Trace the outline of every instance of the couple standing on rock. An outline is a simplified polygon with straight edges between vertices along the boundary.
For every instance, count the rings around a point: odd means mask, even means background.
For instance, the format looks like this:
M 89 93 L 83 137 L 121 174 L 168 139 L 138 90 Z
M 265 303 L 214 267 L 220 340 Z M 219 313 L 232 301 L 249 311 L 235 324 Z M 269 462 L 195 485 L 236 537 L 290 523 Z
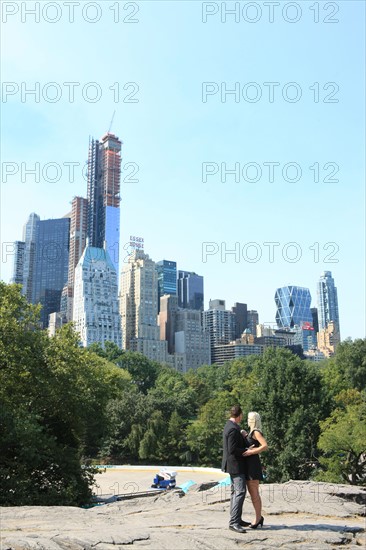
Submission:
M 224 428 L 223 437 L 223 451 L 222 470 L 230 474 L 231 482 L 231 492 L 229 528 L 240 533 L 246 533 L 244 527 L 248 526 L 253 529 L 263 525 L 264 520 L 261 514 L 262 509 L 261 498 L 259 494 L 259 481 L 263 479 L 262 469 L 259 454 L 267 449 L 268 445 L 262 433 L 261 420 L 259 414 L 255 412 L 249 412 L 247 421 L 250 431 L 241 430 L 240 425 L 243 419 L 243 413 L 240 405 L 234 405 L 230 411 L 230 417 Z M 251 523 L 242 520 L 241 516 L 246 492 L 247 485 L 256 515 L 255 521 Z

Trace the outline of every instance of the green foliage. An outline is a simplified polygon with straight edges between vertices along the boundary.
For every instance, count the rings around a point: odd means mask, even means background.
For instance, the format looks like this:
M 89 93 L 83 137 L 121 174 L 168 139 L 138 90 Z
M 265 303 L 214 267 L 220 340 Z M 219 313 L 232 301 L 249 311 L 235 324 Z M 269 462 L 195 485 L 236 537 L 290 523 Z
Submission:
M 216 393 L 223 390 L 227 381 L 229 374 L 230 364 L 226 363 L 224 366 L 214 365 L 205 365 L 199 368 L 195 371 L 191 370 L 185 374 L 185 379 L 194 392 L 195 397 L 195 401 L 198 407 L 199 408 L 213 398 Z
M 46 332 L 39 329 L 37 320 L 40 309 L 28 304 L 21 294 L 19 286 L 0 283 L 0 391 L 2 428 L 0 438 L 2 448 L 0 482 L 2 488 L 0 504 L 68 504 L 73 505 L 87 502 L 91 496 L 90 484 L 93 470 L 81 466 L 81 453 L 92 444 L 97 445 L 102 436 L 106 404 L 110 399 L 129 389 L 130 377 L 127 373 L 94 354 L 78 347 L 78 339 L 69 325 L 60 330 L 54 338 L 49 338 Z
M 225 364 L 204 366 L 183 375 L 168 367 L 149 360 L 141 354 L 121 350 L 109 341 L 103 348 L 96 343 L 88 349 L 80 348 L 71 324 L 66 325 L 52 338 L 39 328 L 39 307 L 28 304 L 21 294 L 20 286 L 0 284 L 0 442 L 2 450 L 0 462 L 1 505 L 35 504 L 80 505 L 90 501 L 94 469 L 82 466 L 85 458 L 114 463 L 153 462 L 175 465 L 192 464 L 220 467 L 222 454 L 222 431 L 232 404 L 240 403 L 246 415 L 251 409 L 260 412 L 269 450 L 260 457 L 267 470 L 267 481 L 276 482 L 313 477 L 334 482 L 365 483 L 365 412 L 366 340 L 347 341 L 340 344 L 334 357 L 320 365 L 302 360 L 285 349 L 268 349 L 263 356 L 248 356 Z
M 338 345 L 335 356 L 330 359 L 326 362 L 322 372 L 326 386 L 327 386 L 330 394 L 334 397 L 343 390 L 348 389 L 355 389 L 361 391 L 366 389 L 366 339 L 356 339 L 354 342 L 347 340 Z
M 264 427 L 264 433 L 270 449 L 262 457 L 267 471 L 268 481 L 285 481 L 289 479 L 307 479 L 312 472 L 316 453 L 316 445 L 319 434 L 319 420 L 324 419 L 329 412 L 329 400 L 321 384 L 321 378 L 316 364 L 302 360 L 286 349 L 267 349 L 263 356 L 256 357 L 254 364 L 254 374 L 257 381 L 249 398 L 247 404 L 250 410 L 255 410 L 261 414 Z
M 187 430 L 187 439 L 188 447 L 192 455 L 194 462 L 198 463 L 204 466 L 213 466 L 217 467 L 221 466 L 222 452 L 222 437 L 223 427 L 228 417 L 228 411 L 233 402 L 231 396 L 228 392 L 224 391 L 217 394 L 215 398 L 207 402 L 201 409 L 197 420 L 191 423 Z
M 320 423 L 321 433 L 318 444 L 319 449 L 325 453 L 319 460 L 322 468 L 316 475 L 316 480 L 339 483 L 348 483 L 362 485 L 366 483 L 366 410 L 365 393 L 362 398 L 361 393 L 353 390 L 352 394 L 345 392 L 338 400 L 339 407 L 335 409 L 327 419 Z

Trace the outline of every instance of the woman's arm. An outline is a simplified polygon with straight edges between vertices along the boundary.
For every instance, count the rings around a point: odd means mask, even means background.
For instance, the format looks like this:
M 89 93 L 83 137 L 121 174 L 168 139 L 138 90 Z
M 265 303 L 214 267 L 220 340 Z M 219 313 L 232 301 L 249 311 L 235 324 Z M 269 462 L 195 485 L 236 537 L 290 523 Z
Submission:
M 262 432 L 256 431 L 255 434 L 253 433 L 252 437 L 257 440 L 260 444 L 260 445 L 261 446 L 257 447 L 250 448 L 242 454 L 244 457 L 256 454 L 259 454 L 268 449 L 268 445 L 265 439 L 261 433 Z

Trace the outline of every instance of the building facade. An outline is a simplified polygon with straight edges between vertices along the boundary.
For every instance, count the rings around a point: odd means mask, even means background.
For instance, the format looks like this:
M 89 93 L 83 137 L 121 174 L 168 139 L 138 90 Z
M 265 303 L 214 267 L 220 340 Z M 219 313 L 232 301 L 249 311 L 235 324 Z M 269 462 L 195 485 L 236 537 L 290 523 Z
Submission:
M 215 360 L 211 362 L 218 365 L 223 365 L 225 362 L 250 355 L 259 355 L 263 354 L 265 348 L 264 345 L 256 344 L 248 344 L 237 342 L 231 342 L 231 343 L 224 345 L 215 346 L 215 351 L 214 356 Z
M 160 340 L 160 328 L 157 323 L 158 307 L 158 291 L 157 274 L 155 262 L 141 250 L 135 249 L 128 259 L 128 264 L 124 266 L 121 276 L 120 293 L 119 297 L 123 339 L 123 349 L 140 352 L 150 359 L 164 363 L 168 362 L 167 340 Z
M 217 346 L 227 344 L 235 339 L 235 314 L 231 311 L 226 310 L 224 300 L 210 300 L 209 305 L 209 310 L 202 311 L 202 324 L 204 331 L 208 332 L 210 341 L 211 355 L 211 360 L 214 364 L 216 361 L 216 354 L 215 349 Z
M 13 274 L 10 282 L 23 285 L 24 279 L 24 269 L 25 251 L 26 243 L 23 241 L 16 241 L 14 244 L 14 253 Z
M 317 298 L 318 308 L 319 330 L 320 331 L 328 327 L 329 323 L 332 322 L 336 325 L 338 334 L 340 331 L 339 315 L 338 302 L 338 295 L 334 280 L 330 271 L 324 271 L 317 285 Z
M 160 308 L 160 298 L 165 295 L 177 295 L 177 271 L 176 262 L 167 260 L 163 260 L 156 263 L 156 268 L 158 276 L 158 308 Z
M 107 133 L 99 140 L 92 139 L 89 144 L 87 187 L 88 209 L 88 232 L 89 246 L 103 249 L 106 241 L 106 247 L 117 273 L 119 272 L 120 213 L 120 190 L 121 168 L 121 152 L 122 142 L 113 134 Z
M 232 311 L 235 315 L 235 337 L 236 339 L 240 338 L 245 329 L 247 329 L 248 323 L 248 319 L 247 304 L 241 303 L 235 303 L 233 308 L 232 306 Z
M 122 345 L 121 324 L 118 305 L 118 282 L 116 270 L 107 250 L 99 248 L 86 246 L 75 270 L 73 310 L 73 320 L 75 329 L 79 334 L 82 345 L 86 347 L 93 343 L 98 343 L 104 346 L 107 341 L 115 343 L 120 349 Z
M 184 356 L 184 363 L 185 371 L 192 369 L 196 369 L 203 365 L 207 365 L 211 364 L 211 357 L 209 333 L 203 329 L 201 321 L 201 313 L 197 310 L 181 309 L 175 313 L 175 342 L 174 353 Z
M 305 323 L 310 323 L 312 326 L 312 315 L 310 310 L 311 298 L 309 289 L 291 285 L 277 289 L 275 295 L 275 302 L 277 307 L 276 316 L 276 323 L 279 328 L 286 327 L 292 328 L 296 325 L 301 326 Z
M 178 273 L 177 285 L 178 301 L 178 305 L 180 308 L 195 309 L 202 312 L 204 308 L 204 284 L 203 277 L 196 274 L 197 273 L 179 270 Z
M 33 289 L 34 267 L 36 244 L 38 233 L 40 218 L 36 213 L 31 213 L 23 229 L 23 240 L 25 243 L 24 258 L 23 287 L 22 291 L 29 302 L 32 302 Z
M 256 328 L 259 323 L 259 315 L 257 311 L 255 310 L 248 310 L 247 313 L 247 327 L 254 336 L 256 335 Z
M 72 203 L 72 207 L 70 225 L 70 240 L 69 263 L 67 284 L 63 289 L 61 301 L 61 309 L 67 321 L 72 320 L 75 270 L 77 265 L 81 257 L 86 245 L 88 220 L 88 203 L 87 199 L 79 196 L 74 196 Z
M 175 342 L 176 320 L 176 315 L 178 311 L 178 297 L 175 295 L 166 294 L 160 297 L 160 310 L 158 318 L 158 322 L 160 331 L 160 340 L 167 340 L 167 348 L 169 354 L 173 354 L 175 350 Z
M 33 265 L 31 303 L 40 303 L 42 306 L 40 319 L 43 328 L 48 328 L 49 316 L 51 313 L 60 311 L 61 292 L 67 280 L 69 256 L 69 239 L 70 217 L 59 218 L 39 221 L 33 254 L 32 267 Z
M 338 327 L 336 323 L 332 321 L 329 321 L 327 327 L 319 331 L 317 338 L 318 349 L 324 356 L 328 358 L 334 355 L 336 348 L 340 341 L 340 337 Z

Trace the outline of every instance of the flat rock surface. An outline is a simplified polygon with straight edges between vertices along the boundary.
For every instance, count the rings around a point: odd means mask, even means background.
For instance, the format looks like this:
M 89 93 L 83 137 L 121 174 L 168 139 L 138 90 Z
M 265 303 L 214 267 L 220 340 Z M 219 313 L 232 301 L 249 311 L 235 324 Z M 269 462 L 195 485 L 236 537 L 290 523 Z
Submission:
M 223 487 L 201 490 L 206 486 L 194 485 L 185 496 L 180 490 L 159 493 L 153 496 L 129 499 L 94 507 L 88 510 L 70 507 L 1 507 L 1 550 L 22 550 L 26 549 L 49 550 L 110 550 L 125 549 L 129 545 L 137 548 L 145 547 L 151 550 L 227 550 L 248 547 L 259 549 L 280 548 L 287 549 L 304 548 L 318 550 L 340 547 L 358 549 L 365 547 L 365 489 L 341 485 L 294 481 L 284 484 L 270 484 L 261 486 L 264 522 L 264 527 L 254 530 L 248 528 L 246 534 L 239 534 L 228 530 L 229 506 L 229 487 Z M 250 498 L 246 498 L 243 519 L 254 520 Z

